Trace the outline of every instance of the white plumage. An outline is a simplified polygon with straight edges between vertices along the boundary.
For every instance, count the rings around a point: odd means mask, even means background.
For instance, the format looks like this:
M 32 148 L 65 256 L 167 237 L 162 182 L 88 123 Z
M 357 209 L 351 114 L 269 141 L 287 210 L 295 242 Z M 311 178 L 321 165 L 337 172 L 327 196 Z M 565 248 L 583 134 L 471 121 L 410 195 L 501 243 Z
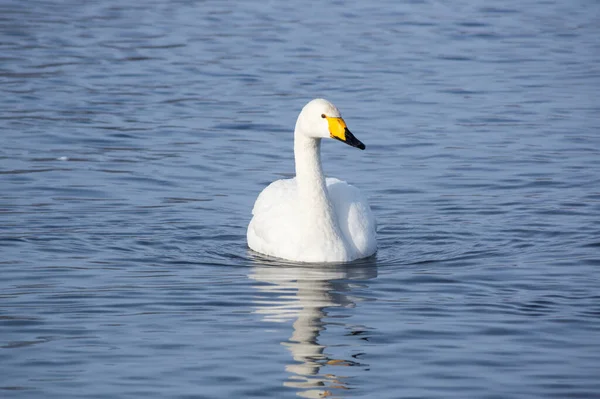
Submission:
M 325 100 L 317 99 L 307 104 L 299 115 L 295 131 L 294 149 L 296 165 L 296 178 L 274 181 L 261 192 L 254 205 L 252 219 L 248 227 L 247 238 L 249 247 L 259 253 L 299 262 L 324 262 L 349 261 L 370 256 L 376 252 L 376 225 L 374 217 L 366 199 L 359 189 L 335 178 L 324 178 L 320 158 L 320 143 L 322 138 L 334 138 L 361 149 L 366 147 L 348 131 L 338 109 Z

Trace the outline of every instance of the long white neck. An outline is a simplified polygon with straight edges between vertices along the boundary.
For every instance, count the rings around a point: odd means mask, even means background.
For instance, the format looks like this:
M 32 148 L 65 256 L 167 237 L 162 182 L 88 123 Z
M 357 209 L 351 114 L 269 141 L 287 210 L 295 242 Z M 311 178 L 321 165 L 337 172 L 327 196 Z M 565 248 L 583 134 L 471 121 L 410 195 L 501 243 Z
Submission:
M 296 127 L 294 145 L 296 176 L 300 203 L 308 222 L 320 227 L 327 238 L 341 242 L 342 238 L 332 205 L 327 193 L 326 183 L 322 168 L 320 153 L 320 149 L 321 139 L 308 137 L 298 131 L 298 127 Z
M 324 207 L 330 208 L 330 202 L 327 195 L 325 177 L 322 168 L 320 153 L 321 139 L 309 138 L 301 134 L 295 134 L 294 148 L 296 175 L 300 195 L 310 203 L 315 201 Z

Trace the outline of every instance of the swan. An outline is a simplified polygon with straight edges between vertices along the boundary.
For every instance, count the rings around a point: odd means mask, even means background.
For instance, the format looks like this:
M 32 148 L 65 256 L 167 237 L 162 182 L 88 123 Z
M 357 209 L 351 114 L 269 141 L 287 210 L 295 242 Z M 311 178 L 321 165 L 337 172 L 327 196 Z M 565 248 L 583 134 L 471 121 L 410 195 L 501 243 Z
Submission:
M 294 132 L 295 178 L 278 180 L 270 184 L 259 194 L 252 211 L 253 216 L 247 228 L 247 241 L 250 248 L 259 253 L 296 262 L 346 262 L 370 256 L 376 252 L 376 222 L 365 196 L 355 187 L 335 178 L 325 178 L 321 164 L 320 147 L 322 138 L 332 138 L 363 150 L 366 146 L 349 131 L 338 109 L 326 99 L 314 99 L 304 106 L 297 119 Z

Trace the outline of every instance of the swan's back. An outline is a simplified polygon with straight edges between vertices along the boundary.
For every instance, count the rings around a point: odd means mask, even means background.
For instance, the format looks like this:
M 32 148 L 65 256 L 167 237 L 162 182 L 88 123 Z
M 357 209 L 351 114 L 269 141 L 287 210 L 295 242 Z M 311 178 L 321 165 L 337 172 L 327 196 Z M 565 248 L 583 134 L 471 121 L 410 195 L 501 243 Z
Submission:
M 263 190 L 257 199 L 252 212 L 253 216 L 247 231 L 247 236 L 249 247 L 258 252 L 277 257 L 305 262 L 314 250 L 311 244 L 311 235 L 301 229 L 303 216 L 300 211 L 296 178 L 275 181 Z M 340 180 L 333 178 L 326 178 L 328 195 L 335 211 L 335 215 L 346 245 L 346 254 L 341 261 L 348 261 L 369 256 L 376 252 L 376 223 L 366 199 L 359 189 Z M 318 256 L 328 260 L 336 254 L 322 253 Z
M 334 208 L 340 228 L 348 243 L 356 254 L 355 259 L 369 256 L 375 253 L 377 248 L 376 239 L 376 222 L 366 198 L 358 188 L 335 178 L 326 178 L 328 193 Z

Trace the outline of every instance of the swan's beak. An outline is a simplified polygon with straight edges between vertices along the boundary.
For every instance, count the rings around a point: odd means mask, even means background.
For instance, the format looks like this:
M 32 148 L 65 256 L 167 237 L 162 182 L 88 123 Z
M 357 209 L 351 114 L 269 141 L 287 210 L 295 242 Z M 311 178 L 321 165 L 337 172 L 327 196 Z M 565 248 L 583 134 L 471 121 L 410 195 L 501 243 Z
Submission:
M 327 117 L 328 125 L 329 125 L 330 137 L 341 141 L 347 144 L 360 149 L 363 150 L 365 149 L 365 145 L 359 140 L 350 132 L 346 126 L 345 121 L 340 117 L 336 118 L 332 117 Z

